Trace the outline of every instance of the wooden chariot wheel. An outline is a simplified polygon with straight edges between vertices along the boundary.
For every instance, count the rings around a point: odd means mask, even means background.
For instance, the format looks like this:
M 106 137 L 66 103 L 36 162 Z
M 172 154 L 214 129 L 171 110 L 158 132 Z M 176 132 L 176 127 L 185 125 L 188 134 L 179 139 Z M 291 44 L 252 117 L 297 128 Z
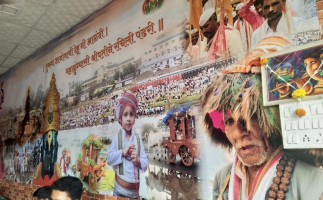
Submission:
M 194 158 L 192 154 L 190 149 L 186 146 L 182 146 L 179 151 L 180 156 L 183 164 L 188 167 L 192 165 L 194 161 Z

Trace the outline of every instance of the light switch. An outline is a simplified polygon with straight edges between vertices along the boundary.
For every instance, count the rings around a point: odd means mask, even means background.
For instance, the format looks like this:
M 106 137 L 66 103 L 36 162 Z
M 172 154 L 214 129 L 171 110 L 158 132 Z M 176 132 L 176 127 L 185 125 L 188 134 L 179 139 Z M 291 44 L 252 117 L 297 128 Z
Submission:
M 292 144 L 293 142 L 293 133 L 288 133 L 287 136 L 287 142 L 288 144 Z
M 289 118 L 290 117 L 289 110 L 288 108 L 284 108 L 284 117 Z
M 299 126 L 299 130 L 303 130 L 304 128 L 304 120 L 299 120 L 298 124 Z
M 294 144 L 298 144 L 299 142 L 299 138 L 297 133 L 294 133 L 293 136 L 293 142 Z
M 308 118 L 306 121 L 305 119 L 305 129 L 310 129 L 311 128 L 310 121 Z
M 319 114 L 323 114 L 323 110 L 322 103 L 318 103 L 320 104 L 317 104 L 317 113 Z
M 312 123 L 313 123 L 312 126 L 313 124 L 313 129 L 317 129 L 318 127 L 318 118 L 313 118 Z
M 291 131 L 291 122 L 286 122 L 286 125 L 285 130 L 289 131 L 290 129 Z
M 317 105 L 314 104 L 310 105 L 311 114 L 316 114 L 316 106 Z
M 298 122 L 294 121 L 292 123 L 292 130 L 297 130 L 297 123 Z

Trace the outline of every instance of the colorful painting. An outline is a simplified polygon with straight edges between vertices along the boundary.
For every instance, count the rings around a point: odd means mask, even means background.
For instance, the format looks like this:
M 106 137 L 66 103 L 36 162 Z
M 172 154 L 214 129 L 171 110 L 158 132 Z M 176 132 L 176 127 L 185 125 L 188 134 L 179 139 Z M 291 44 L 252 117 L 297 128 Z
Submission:
M 273 105 L 290 101 L 293 97 L 293 91 L 295 96 L 295 91 L 297 92 L 301 90 L 307 98 L 318 98 L 318 95 L 323 94 L 323 64 L 322 60 L 323 56 L 323 41 L 311 43 L 294 48 L 291 50 L 264 56 L 262 57 L 268 61 L 262 66 L 262 74 L 264 103 L 266 105 Z

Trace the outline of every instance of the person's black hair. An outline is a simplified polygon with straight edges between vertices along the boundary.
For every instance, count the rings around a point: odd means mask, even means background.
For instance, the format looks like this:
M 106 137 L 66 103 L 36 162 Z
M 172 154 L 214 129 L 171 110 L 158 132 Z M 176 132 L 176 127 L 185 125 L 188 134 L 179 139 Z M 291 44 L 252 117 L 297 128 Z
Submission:
M 260 3 L 263 7 L 264 0 L 259 0 Z M 283 3 L 286 3 L 286 0 L 282 0 Z M 258 0 L 256 0 L 256 1 L 257 1 Z M 254 4 L 255 6 L 255 3 Z
M 55 181 L 52 185 L 52 190 L 58 190 L 62 192 L 66 192 L 68 195 L 72 200 L 81 199 L 82 194 L 83 190 L 83 185 L 80 179 L 72 176 L 65 176 Z
M 217 21 L 217 16 L 216 12 L 214 12 L 209 19 L 211 21 Z
M 39 199 L 46 199 L 46 198 L 50 199 L 51 195 L 52 188 L 49 186 L 46 186 L 39 188 L 33 193 L 33 197 L 37 197 Z
M 306 50 L 303 52 L 302 52 L 301 56 L 303 59 L 304 60 L 308 58 L 314 58 L 318 60 L 320 60 L 320 58 L 321 52 L 312 50 L 310 49 L 311 50 Z
M 263 5 L 263 0 L 257 0 L 254 2 L 254 6 Z

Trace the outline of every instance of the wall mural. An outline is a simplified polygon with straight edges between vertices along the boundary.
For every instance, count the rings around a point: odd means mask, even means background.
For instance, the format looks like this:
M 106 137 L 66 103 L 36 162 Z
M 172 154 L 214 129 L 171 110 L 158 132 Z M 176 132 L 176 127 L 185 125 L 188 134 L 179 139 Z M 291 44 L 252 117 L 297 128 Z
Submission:
M 57 179 L 61 177 L 61 172 L 59 164 L 57 162 L 57 158 L 58 146 L 59 144 L 57 139 L 58 135 L 58 131 L 60 122 L 60 118 L 59 101 L 60 97 L 58 91 L 56 87 L 56 80 L 53 72 L 50 82 L 50 87 L 47 95 L 45 101 L 45 105 L 43 121 L 43 131 L 41 151 L 41 158 L 37 168 L 33 183 L 39 185 L 50 184 Z
M 126 91 L 131 91 L 138 100 L 135 123 L 132 128 L 141 139 L 144 151 L 148 158 L 147 170 L 140 171 L 138 194 L 145 199 L 209 199 L 212 195 L 212 186 L 216 181 L 215 174 L 224 166 L 235 161 L 232 154 L 213 142 L 208 136 L 206 129 L 203 125 L 205 111 L 200 108 L 216 104 L 201 103 L 201 99 L 210 94 L 214 80 L 220 80 L 223 74 L 259 72 L 261 56 L 267 53 L 279 52 L 288 46 L 296 46 L 320 39 L 321 35 L 317 17 L 315 0 L 298 1 L 287 0 L 282 14 L 290 26 L 279 26 L 278 28 L 293 28 L 290 32 L 283 30 L 274 36 L 256 30 L 268 22 L 258 14 L 261 24 L 250 24 L 239 11 L 241 7 L 240 1 L 227 1 L 223 4 L 218 1 L 183 1 L 149 0 L 139 1 L 125 0 L 113 1 L 100 11 L 59 38 L 39 55 L 26 61 L 0 77 L 1 88 L 0 119 L 0 179 L 38 185 L 49 185 L 61 176 L 74 176 L 81 179 L 86 190 L 95 193 L 113 195 L 116 173 L 114 167 L 106 159 L 114 138 L 121 129 L 117 114 L 117 103 Z M 203 26 L 210 20 L 219 27 L 213 33 L 203 32 Z M 219 47 L 213 38 L 222 38 L 222 33 L 226 34 L 224 46 Z M 219 92 L 214 89 L 214 96 Z M 300 24 L 304 25 L 302 30 Z

